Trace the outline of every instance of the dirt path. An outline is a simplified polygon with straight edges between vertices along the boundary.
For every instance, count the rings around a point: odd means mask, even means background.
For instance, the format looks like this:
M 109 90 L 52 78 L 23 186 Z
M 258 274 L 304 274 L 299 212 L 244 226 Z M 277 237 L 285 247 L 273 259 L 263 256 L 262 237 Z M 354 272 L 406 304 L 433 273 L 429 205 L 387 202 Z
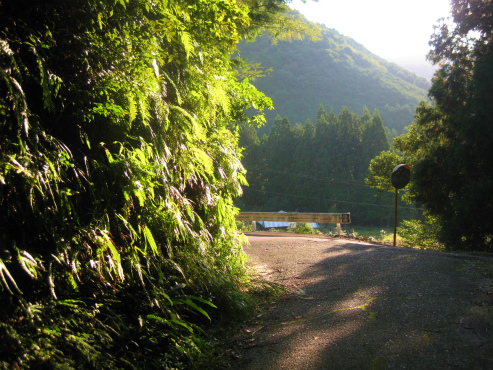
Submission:
M 275 303 L 237 336 L 235 345 L 238 350 L 237 370 L 296 369 L 493 369 L 493 259 L 398 248 L 360 243 L 341 239 L 266 233 L 252 233 L 248 235 L 251 245 L 244 247 L 250 262 L 265 279 L 279 283 L 287 287 L 291 294 Z

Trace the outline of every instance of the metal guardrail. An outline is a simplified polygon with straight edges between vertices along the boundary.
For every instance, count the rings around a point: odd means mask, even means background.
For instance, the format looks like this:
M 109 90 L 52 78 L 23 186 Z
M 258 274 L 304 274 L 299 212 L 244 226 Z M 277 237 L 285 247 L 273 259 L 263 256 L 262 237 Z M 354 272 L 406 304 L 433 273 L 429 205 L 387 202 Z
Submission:
M 278 212 L 241 212 L 235 216 L 237 221 L 252 221 L 252 231 L 255 231 L 256 221 L 268 221 L 291 222 L 303 222 L 328 223 L 337 224 L 337 234 L 340 235 L 340 224 L 350 224 L 351 222 L 350 213 L 312 213 Z

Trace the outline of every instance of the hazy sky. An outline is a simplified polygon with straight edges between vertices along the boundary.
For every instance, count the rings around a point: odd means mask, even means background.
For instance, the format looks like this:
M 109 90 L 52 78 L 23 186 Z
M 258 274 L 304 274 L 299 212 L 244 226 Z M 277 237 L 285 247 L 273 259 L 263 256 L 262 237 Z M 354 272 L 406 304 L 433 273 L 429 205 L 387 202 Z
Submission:
M 328 28 L 333 28 L 344 35 L 349 36 L 375 54 L 387 60 L 396 62 L 422 60 L 423 62 L 430 48 L 428 44 L 433 28 L 439 18 L 447 18 L 450 14 L 449 0 L 320 0 L 316 2 L 309 0 L 304 4 L 299 0 L 294 0 L 289 7 L 299 10 L 310 21 L 325 24 Z

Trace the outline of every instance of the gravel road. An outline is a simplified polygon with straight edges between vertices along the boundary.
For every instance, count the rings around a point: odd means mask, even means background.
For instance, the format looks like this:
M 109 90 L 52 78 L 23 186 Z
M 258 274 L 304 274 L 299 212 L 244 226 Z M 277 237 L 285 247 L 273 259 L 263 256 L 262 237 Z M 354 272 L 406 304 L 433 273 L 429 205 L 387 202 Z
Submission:
M 250 263 L 264 279 L 284 285 L 290 293 L 274 303 L 238 334 L 234 341 L 237 357 L 235 364 L 237 370 L 304 369 L 493 369 L 493 258 L 450 254 L 369 244 L 328 237 L 256 232 L 247 234 L 250 244 L 244 247 Z

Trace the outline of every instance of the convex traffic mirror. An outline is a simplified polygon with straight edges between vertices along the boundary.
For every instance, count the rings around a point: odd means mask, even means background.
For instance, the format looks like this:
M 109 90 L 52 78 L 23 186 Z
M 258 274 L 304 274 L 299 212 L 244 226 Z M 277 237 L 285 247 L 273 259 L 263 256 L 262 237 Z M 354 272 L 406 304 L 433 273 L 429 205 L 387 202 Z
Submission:
M 409 166 L 404 164 L 400 164 L 393 169 L 391 176 L 391 182 L 394 188 L 397 189 L 401 189 L 403 188 L 409 183 L 411 174 Z

